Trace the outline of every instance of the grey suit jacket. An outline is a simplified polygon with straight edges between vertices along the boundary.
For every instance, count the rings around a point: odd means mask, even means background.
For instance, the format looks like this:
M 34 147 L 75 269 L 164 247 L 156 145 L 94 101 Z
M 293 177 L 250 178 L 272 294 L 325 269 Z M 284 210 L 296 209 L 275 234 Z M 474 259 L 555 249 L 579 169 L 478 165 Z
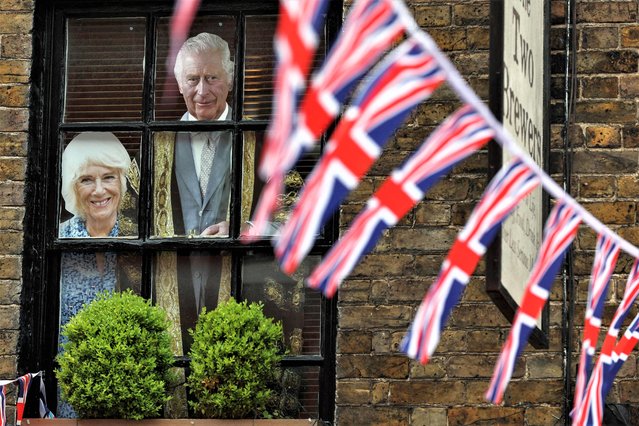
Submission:
M 214 158 L 206 192 L 202 197 L 196 171 L 196 166 L 193 159 L 190 137 L 190 133 L 180 133 L 176 134 L 174 173 L 181 210 L 181 218 L 176 216 L 174 207 L 174 220 L 179 224 L 184 224 L 184 234 L 194 233 L 199 234 L 207 227 L 213 224 L 218 223 L 227 219 L 230 193 L 232 137 L 231 132 L 226 131 L 221 134 Z

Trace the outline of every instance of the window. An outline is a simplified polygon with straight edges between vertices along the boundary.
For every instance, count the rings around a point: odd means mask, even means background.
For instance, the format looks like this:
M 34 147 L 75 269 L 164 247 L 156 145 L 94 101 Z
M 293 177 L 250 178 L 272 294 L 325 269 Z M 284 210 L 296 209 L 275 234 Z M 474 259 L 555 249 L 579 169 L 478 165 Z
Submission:
M 271 111 L 273 69 L 275 62 L 272 41 L 277 21 L 277 1 L 202 4 L 190 34 L 214 33 L 228 43 L 232 72 L 212 70 L 190 72 L 190 62 L 182 63 L 185 86 L 178 86 L 173 70 L 167 67 L 170 16 L 174 2 L 74 2 L 63 1 L 37 2 L 34 74 L 34 86 L 44 89 L 36 92 L 33 109 L 38 125 L 34 125 L 30 155 L 30 172 L 29 189 L 34 196 L 34 207 L 27 213 L 25 270 L 30 270 L 31 279 L 25 279 L 25 292 L 35 302 L 24 312 L 23 369 L 54 371 L 60 327 L 73 313 L 79 302 L 90 300 L 97 291 L 130 289 L 164 308 L 170 317 L 176 364 L 188 370 L 189 328 L 193 328 L 201 307 L 211 309 L 228 297 L 264 303 L 266 314 L 282 321 L 288 354 L 283 364 L 296 383 L 291 410 L 296 416 L 332 420 L 334 399 L 334 347 L 335 303 L 304 287 L 303 279 L 336 237 L 335 222 L 327 225 L 311 254 L 292 278 L 281 273 L 273 256 L 269 236 L 245 246 L 238 238 L 250 217 L 262 184 L 255 171 Z M 320 151 L 306 156 L 287 178 L 287 191 L 272 224 L 276 231 Z M 199 85 L 213 87 L 226 75 L 234 75 L 223 94 L 227 100 L 211 119 L 190 120 L 185 113 L 204 118 L 211 99 L 197 93 Z M 332 1 L 326 33 L 315 60 L 318 66 L 334 31 L 329 29 L 342 6 Z M 187 169 L 194 171 L 205 157 L 210 159 L 211 172 L 208 184 L 182 174 Z M 185 192 L 201 198 L 199 211 L 185 199 Z M 172 415 L 187 415 L 178 395 Z M 216 231 L 212 236 L 199 235 L 206 228 Z M 214 207 L 208 207 L 201 199 L 209 196 Z M 50 395 L 56 394 L 52 380 Z

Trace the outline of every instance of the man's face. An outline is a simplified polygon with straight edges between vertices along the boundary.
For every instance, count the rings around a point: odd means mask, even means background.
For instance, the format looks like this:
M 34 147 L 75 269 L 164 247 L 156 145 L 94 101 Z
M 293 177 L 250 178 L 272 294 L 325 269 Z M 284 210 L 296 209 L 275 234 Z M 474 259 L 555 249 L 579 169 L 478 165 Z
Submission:
M 202 52 L 198 54 L 186 53 L 183 58 L 183 67 L 181 79 L 178 83 L 179 89 L 184 98 L 189 113 L 198 120 L 215 120 L 225 111 L 227 97 L 230 90 L 227 74 L 222 67 L 221 54 L 217 52 Z

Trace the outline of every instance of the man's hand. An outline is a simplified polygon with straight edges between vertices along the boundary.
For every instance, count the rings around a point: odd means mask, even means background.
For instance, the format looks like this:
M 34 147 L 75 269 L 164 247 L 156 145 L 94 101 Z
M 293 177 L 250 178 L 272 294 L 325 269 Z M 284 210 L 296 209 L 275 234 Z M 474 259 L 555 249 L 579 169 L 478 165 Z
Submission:
M 227 237 L 229 234 L 229 224 L 227 221 L 223 221 L 216 224 L 210 226 L 204 229 L 200 236 L 206 236 Z

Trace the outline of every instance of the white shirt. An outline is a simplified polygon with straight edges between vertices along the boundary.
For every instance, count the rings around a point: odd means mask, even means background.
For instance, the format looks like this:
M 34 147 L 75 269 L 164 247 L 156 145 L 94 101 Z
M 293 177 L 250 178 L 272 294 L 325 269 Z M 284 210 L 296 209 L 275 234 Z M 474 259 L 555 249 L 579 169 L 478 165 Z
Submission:
M 207 139 L 203 132 L 191 132 L 191 145 L 193 157 L 196 173 L 199 180 L 200 170 L 199 166 L 201 163 L 202 151 Z M 226 104 L 225 109 L 221 115 L 215 121 L 226 121 L 229 111 L 229 106 L 230 105 Z M 199 121 L 188 112 L 187 111 L 186 117 L 186 121 Z

